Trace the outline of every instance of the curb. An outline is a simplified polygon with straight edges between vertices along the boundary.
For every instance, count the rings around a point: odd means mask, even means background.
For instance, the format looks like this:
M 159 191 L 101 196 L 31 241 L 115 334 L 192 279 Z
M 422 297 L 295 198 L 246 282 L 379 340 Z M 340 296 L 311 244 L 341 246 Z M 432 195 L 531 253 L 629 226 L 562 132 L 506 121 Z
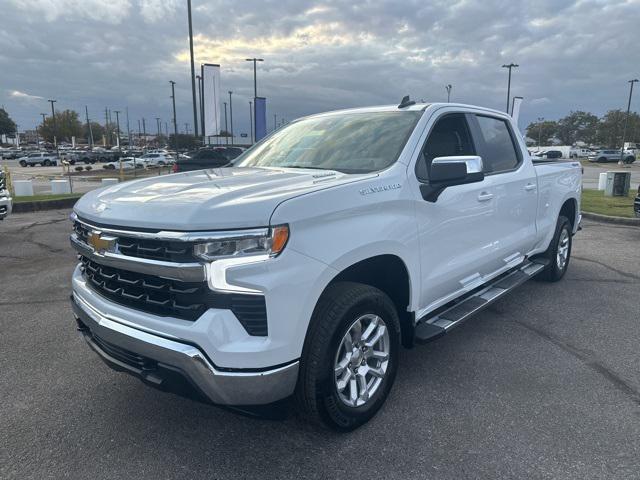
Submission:
M 68 198 L 53 200 L 49 200 L 29 202 L 18 202 L 13 204 L 12 213 L 29 213 L 44 210 L 50 210 L 66 208 L 72 208 L 79 199 L 80 197 L 76 198 Z
M 586 212 L 581 212 L 583 219 L 587 219 L 601 222 L 615 224 L 640 227 L 640 218 L 631 218 L 610 216 L 592 213 Z

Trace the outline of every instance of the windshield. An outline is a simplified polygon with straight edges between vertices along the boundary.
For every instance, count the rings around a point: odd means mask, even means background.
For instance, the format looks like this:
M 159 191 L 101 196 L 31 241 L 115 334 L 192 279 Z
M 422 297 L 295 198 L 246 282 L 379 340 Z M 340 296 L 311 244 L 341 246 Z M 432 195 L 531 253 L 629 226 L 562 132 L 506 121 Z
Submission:
M 419 118 L 422 112 L 416 111 L 395 111 L 393 112 L 349 113 L 309 118 L 295 122 L 276 132 L 237 159 L 233 166 L 246 167 L 281 167 L 335 170 L 345 173 L 367 173 L 384 169 L 395 162 Z

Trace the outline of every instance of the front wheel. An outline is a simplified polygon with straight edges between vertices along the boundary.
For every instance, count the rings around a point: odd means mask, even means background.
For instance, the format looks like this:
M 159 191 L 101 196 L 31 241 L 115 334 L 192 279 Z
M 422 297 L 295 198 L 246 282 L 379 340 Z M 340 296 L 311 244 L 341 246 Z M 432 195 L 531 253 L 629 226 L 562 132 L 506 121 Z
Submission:
M 19 163 L 19 164 L 21 167 L 25 167 L 27 166 L 27 162 L 23 160 L 22 159 Z
M 51 161 L 49 160 L 44 160 L 42 163 L 43 166 L 51 166 Z
M 624 163 L 626 164 L 630 164 L 634 162 L 635 161 L 635 157 L 633 156 L 628 156 L 624 159 Z
M 565 217 L 561 215 L 558 219 L 554 236 L 548 249 L 542 256 L 547 259 L 549 263 L 543 272 L 539 274 L 537 278 L 544 281 L 553 282 L 559 281 L 565 274 L 569 264 L 572 246 L 572 231 L 570 221 Z
M 400 344 L 400 325 L 396 307 L 385 293 L 371 286 L 350 282 L 337 282 L 326 289 L 314 310 L 303 351 L 296 393 L 297 402 L 303 412 L 313 420 L 338 431 L 350 431 L 362 425 L 375 415 L 384 403 L 394 382 L 397 369 Z

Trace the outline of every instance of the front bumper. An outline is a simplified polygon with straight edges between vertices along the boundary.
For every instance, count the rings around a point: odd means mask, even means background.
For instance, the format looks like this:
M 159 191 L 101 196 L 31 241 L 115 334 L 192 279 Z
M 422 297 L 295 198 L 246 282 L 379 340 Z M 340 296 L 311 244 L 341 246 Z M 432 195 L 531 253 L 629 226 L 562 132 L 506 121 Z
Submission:
M 228 405 L 258 405 L 271 403 L 293 394 L 297 380 L 299 361 L 267 369 L 242 370 L 220 369 L 213 364 L 200 348 L 194 345 L 152 334 L 112 320 L 97 310 L 77 295 L 73 295 L 71 301 L 80 331 L 91 348 L 112 368 L 132 374 L 159 388 L 175 391 L 169 384 L 177 377 L 183 380 L 194 388 L 196 392 L 215 404 Z

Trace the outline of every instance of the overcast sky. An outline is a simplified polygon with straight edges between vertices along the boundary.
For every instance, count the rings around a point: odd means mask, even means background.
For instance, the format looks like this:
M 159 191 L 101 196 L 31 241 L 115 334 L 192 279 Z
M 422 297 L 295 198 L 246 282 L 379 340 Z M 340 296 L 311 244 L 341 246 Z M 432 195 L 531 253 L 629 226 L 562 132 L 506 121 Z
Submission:
M 512 78 L 512 93 L 524 97 L 521 126 L 540 116 L 554 120 L 572 110 L 585 110 L 600 114 L 612 108 L 626 108 L 629 79 L 640 77 L 640 0 L 463 0 L 375 1 L 341 0 L 318 2 L 307 0 L 193 0 L 196 65 L 205 62 L 222 64 L 222 90 L 234 90 L 234 131 L 249 132 L 249 101 L 253 94 L 252 65 L 243 59 L 255 56 L 265 58 L 258 71 L 258 94 L 267 97 L 268 128 L 273 126 L 273 113 L 290 120 L 306 114 L 345 107 L 395 103 L 405 94 L 428 101 L 446 101 L 445 84 L 453 84 L 452 100 L 505 109 L 507 72 L 499 66 L 512 62 L 520 64 Z M 86 104 L 91 118 L 104 123 L 104 107 L 124 111 L 128 106 L 132 130 L 137 128 L 139 118 L 146 117 L 148 130 L 155 132 L 155 116 L 169 121 L 171 108 L 169 80 L 175 80 L 179 130 L 188 122 L 193 129 L 186 0 L 0 0 L 0 101 L 23 130 L 32 128 L 50 108 L 45 99 L 57 98 L 56 109 L 72 108 L 82 113 Z M 640 88 L 631 109 L 640 110 Z

